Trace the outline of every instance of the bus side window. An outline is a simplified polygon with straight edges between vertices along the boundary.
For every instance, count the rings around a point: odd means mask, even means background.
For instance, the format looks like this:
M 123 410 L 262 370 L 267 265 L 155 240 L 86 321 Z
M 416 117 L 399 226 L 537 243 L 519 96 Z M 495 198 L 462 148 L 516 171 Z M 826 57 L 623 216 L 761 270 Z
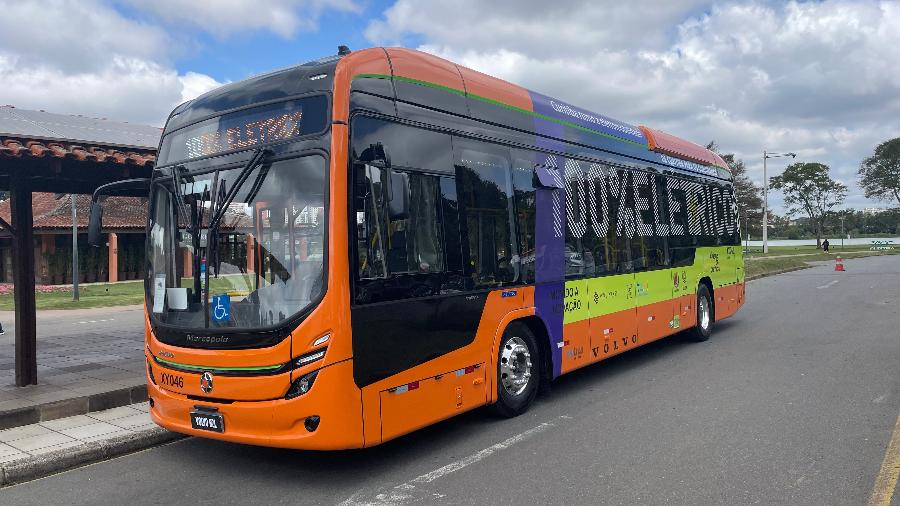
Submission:
M 631 240 L 632 248 L 632 256 L 636 261 L 634 265 L 635 270 L 652 270 L 665 268 L 669 266 L 667 247 L 667 234 L 668 226 L 658 226 L 665 217 L 666 206 L 665 201 L 660 199 L 661 193 L 657 175 L 636 171 L 633 175 L 636 209 L 636 236 Z
M 369 165 L 355 164 L 355 206 L 356 214 L 358 275 L 359 279 L 383 278 L 387 276 L 384 245 L 386 218 L 384 211 L 383 179 L 384 175 L 384 169 Z
M 668 251 L 671 267 L 688 267 L 693 265 L 696 248 L 696 239 L 690 234 L 689 207 L 687 193 L 688 183 L 682 179 L 671 176 L 659 176 L 658 181 L 660 189 L 660 200 L 666 202 L 666 213 L 668 228 Z
M 466 240 L 468 244 L 467 273 L 475 288 L 484 288 L 511 283 L 515 280 L 517 267 L 514 256 L 515 229 L 513 225 L 512 187 L 507 148 L 458 138 L 454 138 L 454 159 L 458 192 Z
M 512 167 L 512 178 L 514 190 L 514 197 L 516 221 L 516 232 L 518 239 L 518 249 L 520 276 L 520 281 L 532 284 L 535 280 L 535 268 L 536 196 L 533 180 L 534 176 L 535 156 L 531 153 L 525 151 L 515 150 L 513 154 Z
M 440 177 L 440 219 L 443 226 L 444 247 L 446 262 L 446 271 L 441 282 L 440 293 L 451 293 L 466 290 L 466 283 L 460 235 L 459 206 L 455 177 Z
M 595 270 L 593 252 L 584 244 L 588 234 L 589 221 L 587 203 L 588 197 L 583 164 L 573 159 L 563 159 L 564 166 L 565 192 L 565 225 L 564 229 L 565 247 L 565 277 L 568 279 L 592 276 Z

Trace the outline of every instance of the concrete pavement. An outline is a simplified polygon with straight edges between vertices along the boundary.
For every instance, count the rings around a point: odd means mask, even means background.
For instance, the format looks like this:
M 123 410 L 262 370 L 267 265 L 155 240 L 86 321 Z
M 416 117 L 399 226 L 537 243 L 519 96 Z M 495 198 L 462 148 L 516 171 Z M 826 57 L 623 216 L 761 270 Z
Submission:
M 118 307 L 74 310 L 47 310 L 38 312 L 37 330 L 38 386 L 15 387 L 14 354 L 15 328 L 13 312 L 0 312 L 6 334 L 0 337 L 0 429 L 118 406 L 146 399 L 143 346 L 143 306 Z
M 496 420 L 480 409 L 369 450 L 319 453 L 258 448 L 193 438 L 0 490 L 0 502 L 11 504 L 186 503 L 217 504 L 540 504 L 866 504 L 878 476 L 900 407 L 900 256 L 886 256 L 846 261 L 847 272 L 835 273 L 831 264 L 750 282 L 747 306 L 733 318 L 716 325 L 711 341 L 695 344 L 671 337 L 560 378 L 527 414 L 511 420 Z
M 160 429 L 150 418 L 148 404 L 146 402 L 28 425 L 0 431 L 0 486 L 42 477 L 80 465 L 95 462 L 154 445 L 178 439 L 182 436 Z

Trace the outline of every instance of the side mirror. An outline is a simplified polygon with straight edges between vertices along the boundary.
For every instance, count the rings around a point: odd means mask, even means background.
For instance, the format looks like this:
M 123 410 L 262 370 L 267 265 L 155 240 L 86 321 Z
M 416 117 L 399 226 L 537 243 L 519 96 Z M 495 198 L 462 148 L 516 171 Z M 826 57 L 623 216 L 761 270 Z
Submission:
M 103 204 L 98 201 L 92 201 L 90 211 L 88 231 L 88 245 L 95 247 L 103 246 L 102 229 Z
M 409 189 L 408 174 L 398 172 L 390 171 L 388 188 L 389 190 L 389 201 L 388 205 L 389 211 L 389 216 L 391 220 L 403 220 L 409 218 Z
M 534 168 L 534 172 L 533 183 L 536 188 L 555 189 L 560 189 L 564 188 L 564 178 L 559 169 L 555 167 L 551 167 L 543 164 L 537 164 Z
M 90 246 L 98 247 L 103 245 L 102 236 L 102 224 L 103 206 L 101 199 L 107 196 L 115 195 L 120 196 L 148 197 L 150 186 L 150 179 L 145 178 L 118 181 L 102 185 L 95 190 L 92 196 L 89 221 L 88 236 L 88 242 Z

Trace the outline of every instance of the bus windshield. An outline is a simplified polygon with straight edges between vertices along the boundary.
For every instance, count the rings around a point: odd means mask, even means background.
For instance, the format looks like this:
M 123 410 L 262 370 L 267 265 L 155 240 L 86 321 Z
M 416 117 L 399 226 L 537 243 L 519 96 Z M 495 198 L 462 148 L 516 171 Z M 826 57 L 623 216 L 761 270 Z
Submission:
M 263 157 L 255 157 L 257 163 L 243 167 L 216 170 L 199 174 L 185 174 L 176 167 L 174 176 L 155 180 L 151 193 L 150 224 L 148 238 L 148 310 L 155 322 L 190 329 L 240 329 L 272 327 L 300 312 L 315 302 L 324 292 L 325 199 L 327 168 L 324 157 L 312 155 L 271 162 Z

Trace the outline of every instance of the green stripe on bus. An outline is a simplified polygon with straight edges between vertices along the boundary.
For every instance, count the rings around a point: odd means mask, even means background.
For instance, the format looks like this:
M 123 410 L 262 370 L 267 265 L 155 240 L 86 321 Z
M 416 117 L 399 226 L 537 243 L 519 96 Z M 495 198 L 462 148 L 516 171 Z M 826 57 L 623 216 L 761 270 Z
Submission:
M 579 130 L 598 135 L 614 140 L 631 144 L 649 149 L 647 144 L 634 141 L 578 125 L 571 122 L 543 114 L 528 110 L 509 104 L 453 88 L 438 84 L 411 78 L 400 76 L 393 76 L 394 80 L 410 83 L 464 96 L 510 110 Z M 358 74 L 352 79 L 362 78 L 385 79 L 391 79 L 391 76 L 382 74 Z
M 283 365 L 248 367 L 205 367 L 179 363 L 166 360 L 156 357 L 156 360 L 162 364 L 171 366 L 177 368 L 199 371 L 209 371 L 213 372 L 220 371 L 224 372 L 239 371 L 265 371 L 276 370 L 284 366 Z

